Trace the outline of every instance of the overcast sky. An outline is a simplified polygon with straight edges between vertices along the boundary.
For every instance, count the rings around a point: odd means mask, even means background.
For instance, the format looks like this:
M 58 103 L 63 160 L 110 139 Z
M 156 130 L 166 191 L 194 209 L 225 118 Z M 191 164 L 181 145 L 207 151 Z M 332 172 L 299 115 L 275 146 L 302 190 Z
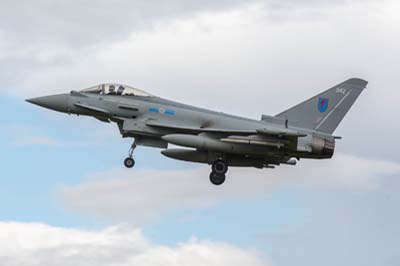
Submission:
M 242 0 L 98 1 L 4 1 L 0 3 L 0 108 L 0 164 L 2 168 L 0 194 L 0 263 L 6 265 L 253 265 L 366 265 L 400 265 L 399 203 L 400 167 L 398 135 L 400 128 L 397 116 L 400 112 L 398 81 L 400 50 L 400 2 L 393 0 L 330 0 Z M 369 85 L 335 134 L 344 137 L 337 146 L 337 155 L 329 162 L 302 162 L 294 168 L 284 167 L 274 170 L 234 169 L 225 187 L 215 188 L 208 184 L 208 168 L 169 160 L 162 157 L 157 150 L 139 148 L 136 154 L 138 169 L 131 171 L 122 168 L 121 162 L 129 148 L 130 140 L 121 140 L 115 126 L 103 124 L 88 118 L 69 117 L 28 105 L 23 100 L 30 97 L 81 89 L 105 82 L 125 83 L 169 99 L 258 119 L 264 114 L 273 115 L 352 76 L 369 80 Z

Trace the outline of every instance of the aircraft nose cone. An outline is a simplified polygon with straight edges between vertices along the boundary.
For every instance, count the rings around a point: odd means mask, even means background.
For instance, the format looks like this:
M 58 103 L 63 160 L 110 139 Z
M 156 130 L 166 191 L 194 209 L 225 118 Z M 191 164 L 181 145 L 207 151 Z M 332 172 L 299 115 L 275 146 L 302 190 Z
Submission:
M 67 112 L 68 106 L 68 95 L 64 94 L 60 94 L 62 95 L 54 95 L 29 99 L 25 100 L 28 102 L 42 107 L 61 112 Z

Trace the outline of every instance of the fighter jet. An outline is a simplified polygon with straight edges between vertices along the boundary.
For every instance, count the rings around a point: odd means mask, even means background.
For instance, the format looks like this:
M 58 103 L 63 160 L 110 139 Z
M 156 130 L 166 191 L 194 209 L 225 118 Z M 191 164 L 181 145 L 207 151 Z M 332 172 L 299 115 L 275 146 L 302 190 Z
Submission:
M 274 116 L 263 115 L 259 121 L 196 107 L 161 98 L 132 87 L 118 84 L 103 84 L 78 91 L 74 90 L 67 94 L 61 94 L 29 99 L 29 103 L 67 114 L 90 116 L 107 123 L 113 122 L 117 124 L 122 137 L 135 139 L 129 151 L 129 155 L 124 162 L 125 167 L 132 168 L 135 164 L 133 157 L 134 150 L 139 145 L 163 149 L 162 154 L 172 159 L 211 165 L 210 182 L 215 185 L 224 184 L 229 167 L 275 168 L 280 165 L 296 165 L 300 159 L 329 159 L 333 157 L 335 149 L 335 141 L 342 138 L 332 134 L 369 82 L 354 77 Z M 169 144 L 182 147 L 178 148 L 168 149 Z

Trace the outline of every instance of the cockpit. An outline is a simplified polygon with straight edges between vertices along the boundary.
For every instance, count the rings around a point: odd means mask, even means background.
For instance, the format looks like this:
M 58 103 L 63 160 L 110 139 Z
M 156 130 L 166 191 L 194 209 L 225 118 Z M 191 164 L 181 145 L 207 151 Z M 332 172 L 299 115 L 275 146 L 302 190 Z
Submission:
M 151 94 L 135 88 L 123 85 L 117 84 L 103 84 L 82 90 L 80 92 L 87 93 L 103 95 L 111 95 L 130 96 L 135 96 L 148 97 L 152 96 Z

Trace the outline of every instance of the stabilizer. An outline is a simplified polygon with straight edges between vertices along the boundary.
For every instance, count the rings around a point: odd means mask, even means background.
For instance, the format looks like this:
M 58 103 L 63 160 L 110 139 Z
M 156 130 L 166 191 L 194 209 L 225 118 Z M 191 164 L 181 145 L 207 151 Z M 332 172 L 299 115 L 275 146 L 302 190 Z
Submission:
M 367 86 L 368 82 L 364 80 L 356 78 L 348 80 L 309 99 L 277 115 L 276 117 L 287 119 L 290 125 L 305 128 L 312 129 L 326 133 L 332 134 L 336 129 L 357 99 L 361 93 Z

